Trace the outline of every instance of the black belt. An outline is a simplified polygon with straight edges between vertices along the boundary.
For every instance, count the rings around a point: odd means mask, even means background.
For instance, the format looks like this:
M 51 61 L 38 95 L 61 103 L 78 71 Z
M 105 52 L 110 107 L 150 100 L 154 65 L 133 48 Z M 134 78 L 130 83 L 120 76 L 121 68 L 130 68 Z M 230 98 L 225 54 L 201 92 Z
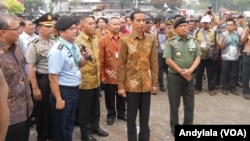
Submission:
M 78 86 L 70 86 L 58 85 L 62 88 L 73 89 L 78 89 L 80 87 Z
M 40 73 L 36 72 L 36 77 L 39 78 L 45 77 L 48 78 L 49 74 Z

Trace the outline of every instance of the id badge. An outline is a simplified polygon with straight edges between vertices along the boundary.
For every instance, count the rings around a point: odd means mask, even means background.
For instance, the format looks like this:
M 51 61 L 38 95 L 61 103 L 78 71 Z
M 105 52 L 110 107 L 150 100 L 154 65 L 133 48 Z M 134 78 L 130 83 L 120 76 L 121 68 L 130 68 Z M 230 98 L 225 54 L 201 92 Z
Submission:
M 115 53 L 115 58 L 118 58 L 118 52 Z
M 160 44 L 161 49 L 164 50 L 165 46 L 165 44 Z
M 237 55 L 237 50 L 235 46 L 229 46 L 229 56 L 232 57 L 236 57 Z
M 76 76 L 80 78 L 81 78 L 81 73 L 79 69 L 77 72 L 76 70 Z
M 207 47 L 207 43 L 204 41 L 202 42 L 201 43 L 200 47 L 202 48 L 206 48 Z

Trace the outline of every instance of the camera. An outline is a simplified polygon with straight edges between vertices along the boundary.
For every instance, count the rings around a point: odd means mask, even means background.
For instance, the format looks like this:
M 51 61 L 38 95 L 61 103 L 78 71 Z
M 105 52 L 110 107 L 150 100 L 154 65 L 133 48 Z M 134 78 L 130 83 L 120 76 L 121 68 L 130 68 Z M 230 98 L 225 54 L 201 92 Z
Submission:
M 212 13 L 212 9 L 211 5 L 208 6 L 208 10 L 207 14 L 211 14 Z
M 165 28 L 159 28 L 160 32 L 160 34 L 164 34 Z

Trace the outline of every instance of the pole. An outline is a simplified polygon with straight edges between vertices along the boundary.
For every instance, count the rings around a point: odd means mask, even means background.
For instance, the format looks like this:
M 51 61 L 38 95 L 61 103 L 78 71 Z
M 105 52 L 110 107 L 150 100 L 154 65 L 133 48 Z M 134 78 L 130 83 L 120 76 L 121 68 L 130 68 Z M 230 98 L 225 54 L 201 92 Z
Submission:
M 135 0 L 136 5 L 135 8 L 138 8 L 137 0 Z

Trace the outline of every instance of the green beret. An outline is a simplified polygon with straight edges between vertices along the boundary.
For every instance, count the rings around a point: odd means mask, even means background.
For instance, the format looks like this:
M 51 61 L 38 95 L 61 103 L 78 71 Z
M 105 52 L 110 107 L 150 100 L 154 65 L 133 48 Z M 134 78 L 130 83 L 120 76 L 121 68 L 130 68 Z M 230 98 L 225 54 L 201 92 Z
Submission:
M 174 28 L 175 28 L 179 27 L 177 26 L 183 23 L 187 23 L 186 18 L 184 17 L 180 17 L 182 18 L 177 19 L 174 24 Z
M 65 30 L 67 29 L 78 22 L 77 21 L 75 18 L 67 16 L 62 16 L 64 17 L 60 17 L 58 21 L 56 22 L 55 27 L 56 30 L 62 30 L 60 31 Z

